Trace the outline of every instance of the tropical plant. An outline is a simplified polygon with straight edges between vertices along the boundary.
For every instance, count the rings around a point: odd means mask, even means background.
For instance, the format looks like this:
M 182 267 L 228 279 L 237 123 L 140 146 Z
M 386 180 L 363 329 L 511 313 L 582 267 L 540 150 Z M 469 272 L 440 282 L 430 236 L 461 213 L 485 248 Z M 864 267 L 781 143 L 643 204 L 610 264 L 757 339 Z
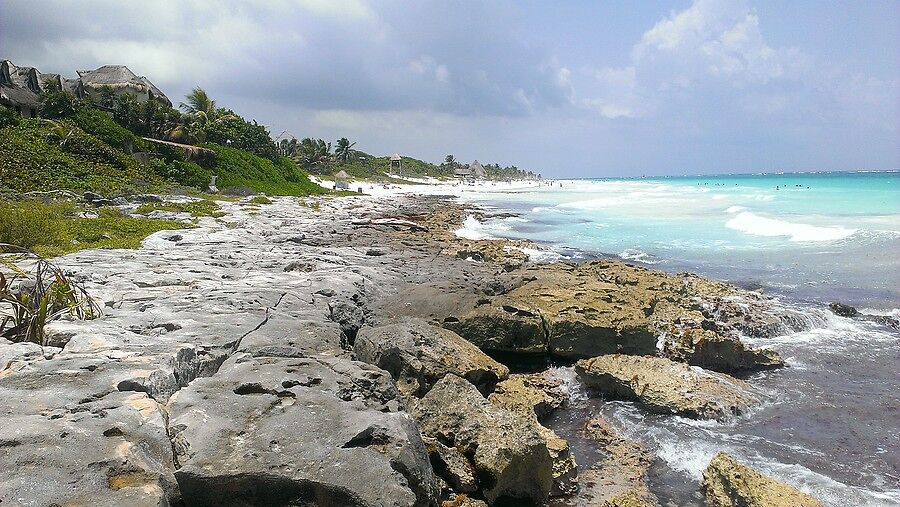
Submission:
M 47 337 L 44 329 L 47 323 L 67 315 L 80 319 L 89 319 L 100 315 L 100 308 L 81 285 L 73 280 L 59 267 L 35 254 L 23 250 L 16 258 L 4 258 L 0 270 L 0 302 L 3 306 L 0 310 L 0 336 L 15 342 L 29 341 L 43 346 L 47 346 Z M 18 266 L 20 260 L 33 266 L 29 272 Z M 0 244 L 4 250 L 16 249 L 14 245 Z
M 334 154 L 337 160 L 344 164 L 348 163 L 350 159 L 351 155 L 351 148 L 356 144 L 355 142 L 351 143 L 347 138 L 341 137 L 336 143 Z
M 455 157 L 451 154 L 447 154 L 444 160 L 444 164 L 452 167 L 456 164 Z
M 300 143 L 297 154 L 295 156 L 295 161 L 308 170 L 312 172 L 321 172 L 331 161 L 331 144 L 321 139 L 304 138 Z
M 74 115 L 79 103 L 73 94 L 60 90 L 58 85 L 47 87 L 47 91 L 43 92 L 39 95 L 39 111 L 41 116 L 45 118 L 55 119 L 67 118 Z
M 180 108 L 187 113 L 200 119 L 202 123 L 214 120 L 218 111 L 216 101 L 210 98 L 204 89 L 196 86 L 186 97 L 186 102 L 180 103 Z

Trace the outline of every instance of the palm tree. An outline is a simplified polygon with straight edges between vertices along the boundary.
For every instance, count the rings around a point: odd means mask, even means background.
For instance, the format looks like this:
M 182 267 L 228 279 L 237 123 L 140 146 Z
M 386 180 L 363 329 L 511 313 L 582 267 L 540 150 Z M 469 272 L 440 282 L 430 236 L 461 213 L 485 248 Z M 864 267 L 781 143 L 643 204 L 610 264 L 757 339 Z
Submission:
M 331 144 L 321 139 L 304 138 L 300 143 L 297 149 L 297 153 L 294 157 L 295 161 L 299 163 L 309 170 L 316 170 L 321 171 L 331 160 Z
M 454 166 L 456 162 L 454 156 L 450 154 L 447 154 L 445 158 L 444 163 L 449 166 Z
M 217 114 L 217 108 L 216 101 L 210 98 L 206 92 L 201 87 L 195 87 L 190 94 L 186 96 L 187 103 L 181 103 L 180 108 L 190 115 L 196 117 L 203 123 L 214 121 Z
M 351 149 L 357 142 L 350 143 L 348 139 L 343 137 L 336 141 L 336 146 L 334 154 L 337 159 L 342 163 L 346 164 L 349 160 L 351 156 Z

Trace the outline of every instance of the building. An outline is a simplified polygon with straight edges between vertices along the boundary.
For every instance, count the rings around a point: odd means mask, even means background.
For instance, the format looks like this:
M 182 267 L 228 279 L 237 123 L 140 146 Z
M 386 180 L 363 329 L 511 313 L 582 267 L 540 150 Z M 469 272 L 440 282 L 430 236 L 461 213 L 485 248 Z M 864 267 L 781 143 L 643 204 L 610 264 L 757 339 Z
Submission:
M 144 102 L 155 100 L 170 107 L 172 103 L 165 94 L 144 76 L 138 76 L 125 66 L 121 65 L 106 65 L 94 70 L 88 70 L 78 71 L 79 79 L 85 93 L 95 98 L 99 98 L 102 92 L 107 89 L 112 90 L 116 96 L 131 94 L 137 101 Z
M 485 168 L 476 160 L 470 164 L 468 168 L 472 178 L 479 179 L 485 179 L 487 176 Z
M 38 73 L 33 67 L 19 67 L 8 60 L 1 60 L 0 65 L 0 104 L 14 110 L 17 114 L 27 117 L 37 117 L 39 102 L 39 95 L 41 91 Z
M 472 177 L 472 173 L 469 167 L 457 167 L 454 172 L 454 176 L 458 178 L 464 179 L 468 179 Z
M 335 179 L 334 188 L 336 190 L 349 190 L 349 181 L 350 175 L 343 170 L 342 170 L 334 175 Z
M 162 92 L 145 77 L 136 75 L 125 66 L 115 65 L 107 65 L 92 71 L 79 71 L 77 79 L 67 79 L 58 74 L 43 74 L 33 67 L 21 67 L 8 60 L 0 60 L 0 104 L 9 108 L 26 117 L 37 117 L 41 92 L 47 91 L 48 87 L 68 91 L 78 98 L 82 99 L 89 96 L 96 98 L 106 89 L 112 90 L 114 95 L 132 94 L 138 101 L 144 102 L 154 100 L 171 107 L 172 103 Z

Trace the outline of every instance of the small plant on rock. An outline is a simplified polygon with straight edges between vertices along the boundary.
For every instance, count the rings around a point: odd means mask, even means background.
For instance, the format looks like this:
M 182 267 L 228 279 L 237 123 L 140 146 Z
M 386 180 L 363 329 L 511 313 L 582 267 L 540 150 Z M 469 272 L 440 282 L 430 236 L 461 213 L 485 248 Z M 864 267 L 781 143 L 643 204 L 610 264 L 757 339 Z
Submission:
M 73 280 L 59 267 L 35 254 L 20 249 L 20 253 L 0 259 L 0 336 L 15 342 L 29 341 L 43 346 L 47 345 L 47 339 L 44 329 L 47 323 L 68 316 L 78 319 L 90 319 L 100 315 L 100 308 L 80 284 Z M 3 250 L 10 251 L 17 248 L 13 245 L 0 244 Z

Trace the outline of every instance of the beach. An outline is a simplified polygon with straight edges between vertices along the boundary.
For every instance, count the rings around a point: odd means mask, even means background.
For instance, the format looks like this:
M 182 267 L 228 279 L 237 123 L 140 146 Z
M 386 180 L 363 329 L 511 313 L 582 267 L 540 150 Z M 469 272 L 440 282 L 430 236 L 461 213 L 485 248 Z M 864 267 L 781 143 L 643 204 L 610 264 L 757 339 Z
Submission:
M 550 494 L 553 505 L 574 505 L 627 493 L 664 504 L 701 505 L 701 473 L 719 450 L 829 505 L 890 505 L 898 496 L 889 479 L 895 471 L 890 420 L 896 401 L 889 370 L 880 379 L 870 364 L 896 344 L 896 330 L 869 320 L 837 317 L 828 310 L 683 274 L 669 274 L 599 257 L 560 264 L 561 253 L 535 241 L 470 237 L 466 226 L 508 220 L 516 214 L 472 203 L 471 197 L 502 189 L 517 193 L 540 187 L 534 182 L 515 183 L 382 189 L 384 194 L 339 198 L 275 198 L 273 204 L 220 203 L 224 216 L 200 218 L 196 228 L 152 234 L 140 250 L 86 250 L 57 259 L 62 267 L 79 277 L 104 310 L 100 319 L 50 323 L 50 346 L 3 343 L 0 382 L 8 421 L 0 440 L 13 443 L 4 459 L 29 466 L 5 467 L 4 493 L 39 503 L 41 498 L 90 498 L 111 504 L 221 501 L 229 490 L 256 491 L 255 502 L 276 501 L 257 486 L 274 474 L 284 483 L 270 491 L 320 491 L 319 501 L 389 498 L 415 506 L 464 491 L 493 503 L 507 497 L 533 500 Z M 580 363 L 600 353 L 657 354 L 673 368 L 680 364 L 745 379 L 750 393 L 733 392 L 719 411 L 696 411 L 671 390 L 663 413 L 646 411 L 646 400 L 610 397 L 584 383 L 591 370 Z M 452 439 L 518 452 L 528 471 L 504 472 L 503 462 L 480 454 L 450 456 Z M 496 483 L 447 473 L 451 462 L 505 478 Z M 406 334 L 445 336 L 408 349 Z M 498 434 L 479 421 L 504 417 L 506 432 Z M 611 470 L 623 475 L 613 488 L 595 475 Z M 637 451 L 643 465 L 613 466 L 612 455 L 632 464 Z M 37 467 L 58 486 L 35 481 Z M 535 458 L 533 447 L 551 449 L 549 458 Z M 324 475 L 314 470 L 327 464 L 341 473 Z M 622 364 L 637 376 L 645 366 Z M 433 490 L 435 472 L 445 486 Z M 585 434 L 588 421 L 601 431 Z M 443 419 L 458 410 L 458 422 Z M 377 442 L 382 454 L 366 451 Z M 701 382 L 696 396 L 708 397 Z M 298 413 L 295 406 L 320 407 Z

